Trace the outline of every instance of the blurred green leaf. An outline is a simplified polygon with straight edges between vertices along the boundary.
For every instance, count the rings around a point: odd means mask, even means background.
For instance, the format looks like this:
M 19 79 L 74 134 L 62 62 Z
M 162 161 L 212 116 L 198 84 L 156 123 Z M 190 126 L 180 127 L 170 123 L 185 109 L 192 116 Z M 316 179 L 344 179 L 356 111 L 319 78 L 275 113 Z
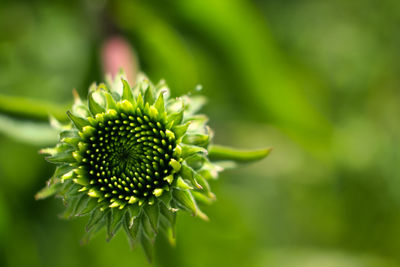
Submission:
M 36 122 L 32 121 L 20 120 L 6 116 L 0 114 L 0 132 L 12 139 L 28 144 L 42 146 L 54 144 L 58 141 L 57 131 L 50 126 L 50 124 L 46 123 Z

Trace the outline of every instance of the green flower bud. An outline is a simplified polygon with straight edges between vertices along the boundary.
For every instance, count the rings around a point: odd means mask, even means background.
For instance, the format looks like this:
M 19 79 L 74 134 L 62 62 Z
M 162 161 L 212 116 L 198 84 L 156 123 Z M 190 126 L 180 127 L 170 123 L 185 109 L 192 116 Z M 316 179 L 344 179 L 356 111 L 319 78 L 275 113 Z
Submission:
M 132 244 L 141 243 L 150 260 L 152 244 L 158 232 L 163 232 L 174 243 L 174 228 L 176 211 L 185 210 L 200 218 L 207 220 L 207 216 L 199 209 L 196 200 L 206 203 L 212 202 L 215 198 L 208 183 L 209 179 L 214 179 L 222 168 L 210 161 L 208 155 L 210 148 L 211 132 L 207 125 L 207 117 L 195 114 L 204 101 L 199 97 L 184 96 L 173 100 L 169 96 L 169 89 L 163 82 L 155 86 L 145 77 L 139 77 L 136 86 L 132 89 L 124 79 L 114 81 L 109 84 L 91 85 L 86 104 L 75 93 L 75 102 L 68 114 L 71 121 L 68 125 L 54 124 L 60 127 L 60 141 L 55 147 L 41 150 L 48 161 L 57 165 L 56 171 L 46 187 L 37 194 L 36 198 L 44 198 L 54 194 L 62 196 L 67 207 L 63 217 L 69 218 L 86 215 L 90 216 L 86 229 L 85 241 L 89 240 L 92 235 L 103 227 L 107 228 L 107 239 L 111 239 L 120 227 L 124 229 Z

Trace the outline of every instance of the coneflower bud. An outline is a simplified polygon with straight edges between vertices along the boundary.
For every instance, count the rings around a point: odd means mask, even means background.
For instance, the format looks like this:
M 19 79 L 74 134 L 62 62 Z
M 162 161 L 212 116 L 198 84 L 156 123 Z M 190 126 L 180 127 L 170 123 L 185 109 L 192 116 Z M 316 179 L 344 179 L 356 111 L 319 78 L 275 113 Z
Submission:
M 60 141 L 55 147 L 40 150 L 45 154 L 48 161 L 58 165 L 48 185 L 35 196 L 39 199 L 57 194 L 62 196 L 67 207 L 63 217 L 91 215 L 86 228 L 86 242 L 96 232 L 103 227 L 107 227 L 107 239 L 111 239 L 119 228 L 123 227 L 132 244 L 140 242 L 150 260 L 152 245 L 157 233 L 162 232 L 173 242 L 176 211 L 181 209 L 189 211 L 194 215 L 206 220 L 207 216 L 199 209 L 196 200 L 209 203 L 215 199 L 207 181 L 216 178 L 221 168 L 208 160 L 208 150 L 211 137 L 211 132 L 207 125 L 207 117 L 195 114 L 204 102 L 202 98 L 185 96 L 175 99 L 169 98 L 169 90 L 164 83 L 154 86 L 146 77 L 140 77 L 135 87 L 131 89 L 127 82 L 123 79 L 112 81 L 108 84 L 91 85 L 86 104 L 75 94 L 75 103 L 68 113 L 71 123 L 67 125 L 62 125 L 53 119 L 53 124 L 60 129 Z

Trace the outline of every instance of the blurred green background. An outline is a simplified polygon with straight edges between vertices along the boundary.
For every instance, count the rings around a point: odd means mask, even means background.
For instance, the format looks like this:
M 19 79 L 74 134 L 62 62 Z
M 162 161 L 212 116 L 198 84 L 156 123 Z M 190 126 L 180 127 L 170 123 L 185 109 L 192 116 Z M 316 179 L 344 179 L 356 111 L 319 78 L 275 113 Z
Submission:
M 304 0 L 300 1 L 290 0 L 147 0 L 23 1 L 1 0 L 0 5 L 0 94 L 28 97 L 65 104 L 71 98 L 72 87 L 84 95 L 91 81 L 103 81 L 100 50 L 104 41 L 114 34 L 125 37 L 133 47 L 141 68 L 154 81 L 165 78 L 175 96 L 186 93 L 201 83 L 209 102 L 203 111 L 211 118 L 210 125 L 215 131 L 215 143 L 245 148 L 274 147 L 273 153 L 265 160 L 223 173 L 218 181 L 211 184 L 219 200 L 211 206 L 203 207 L 211 222 L 204 222 L 181 212 L 178 218 L 176 248 L 170 248 L 162 237 L 157 241 L 155 266 L 357 267 L 400 266 L 400 103 L 400 34 L 400 2 L 396 0 Z M 105 234 L 101 233 L 87 245 L 81 246 L 79 242 L 84 233 L 85 218 L 68 221 L 57 219 L 63 208 L 60 200 L 34 201 L 34 195 L 51 175 L 53 168 L 37 152 L 41 145 L 29 145 L 8 134 L 0 134 L 0 266 L 149 266 L 141 249 L 130 250 L 124 235 L 120 233 L 109 243 L 105 242 Z M 0 117 L 3 132 L 14 125 L 6 117 Z

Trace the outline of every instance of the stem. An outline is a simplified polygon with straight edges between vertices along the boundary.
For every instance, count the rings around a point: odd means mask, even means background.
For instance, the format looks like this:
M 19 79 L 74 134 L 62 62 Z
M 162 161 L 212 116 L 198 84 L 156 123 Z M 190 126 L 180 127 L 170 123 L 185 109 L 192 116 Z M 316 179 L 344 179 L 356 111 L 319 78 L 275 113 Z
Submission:
M 66 109 L 64 104 L 58 104 L 45 101 L 14 96 L 9 96 L 0 94 L 0 113 L 17 116 L 19 117 L 40 120 L 44 121 L 48 121 L 50 115 L 61 121 L 67 121 Z
M 272 148 L 261 149 L 255 150 L 241 150 L 233 148 L 217 145 L 211 145 L 209 149 L 209 153 L 208 155 L 211 160 L 231 160 L 239 162 L 250 162 L 259 160 L 265 158 L 271 152 Z

